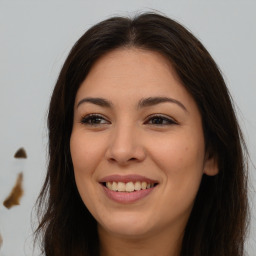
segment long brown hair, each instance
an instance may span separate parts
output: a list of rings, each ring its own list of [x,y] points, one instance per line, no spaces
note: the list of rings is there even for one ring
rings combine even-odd
[[[246,147],[233,109],[232,100],[218,67],[203,45],[186,29],[177,22],[159,14],[151,13],[145,13],[134,18],[114,17],[99,23],[88,30],[75,44],[71,50],[61,70],[51,98],[48,117],[49,141],[49,163],[46,179],[38,200],[38,210],[40,221],[36,234],[41,234],[43,251],[46,256],[55,255],[84,255],[97,256],[99,247],[97,232],[97,224],[82,201],[76,188],[69,146],[72,129],[74,100],[78,89],[95,61],[106,53],[117,48],[126,47],[134,47],[159,52],[169,60],[187,91],[191,94],[198,106],[202,117],[207,153],[216,159],[219,169],[219,174],[213,177],[204,175],[197,195],[193,209],[184,233],[181,256],[242,256],[244,252],[244,243],[247,221],[248,208],[247,195],[247,182]]]

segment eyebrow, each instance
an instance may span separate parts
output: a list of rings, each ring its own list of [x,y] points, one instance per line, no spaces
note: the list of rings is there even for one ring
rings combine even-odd
[[[77,109],[82,103],[86,103],[86,102],[94,104],[100,106],[110,108],[113,104],[109,101],[103,98],[95,98],[87,97],[89,98],[85,98],[79,101],[77,105]]]
[[[155,105],[162,103],[166,103],[167,102],[176,104],[180,107],[185,111],[188,112],[188,111],[184,105],[179,101],[175,99],[167,97],[147,97],[149,98],[141,99],[138,104],[138,108],[147,107]]]
[[[148,107],[156,105],[161,103],[165,103],[167,102],[176,104],[180,107],[185,111],[188,112],[188,111],[184,105],[179,101],[175,99],[167,97],[147,97],[149,98],[144,98],[140,100],[137,107],[140,108]],[[84,98],[78,102],[77,107],[77,108],[82,104],[87,102],[90,103],[103,107],[110,108],[113,106],[113,103],[103,98],[98,98],[86,97],[88,98]]]

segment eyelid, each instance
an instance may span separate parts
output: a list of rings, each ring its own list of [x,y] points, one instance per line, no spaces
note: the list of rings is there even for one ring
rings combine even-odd
[[[88,125],[95,126],[101,125],[110,124],[110,121],[107,119],[109,118],[107,118],[101,114],[95,113],[91,113],[89,114],[83,115],[80,120],[80,123],[84,125]],[[106,121],[106,123],[97,123],[99,124],[95,123],[97,124],[93,123],[87,123],[85,122],[91,119],[89,118],[99,118]]]
[[[156,114],[152,114],[146,117],[145,122],[144,120],[143,124],[147,124],[155,126],[164,126],[173,125],[177,125],[178,123],[174,118],[167,115],[155,113]],[[102,125],[111,124],[111,123],[104,115],[96,113],[92,113],[84,115],[83,115],[80,120],[80,123],[84,125],[93,126],[98,126]],[[153,118],[158,118],[168,123],[149,123]],[[103,123],[97,123],[90,122],[88,121],[92,121],[93,118],[98,118],[105,122]]]
[[[144,124],[150,121],[150,119],[157,118],[162,118],[164,120],[170,122],[167,124],[149,124],[152,125],[162,126],[171,125],[177,125],[178,123],[174,118],[167,115],[161,114],[159,114],[155,113],[157,114],[152,114],[147,117],[144,123]]]

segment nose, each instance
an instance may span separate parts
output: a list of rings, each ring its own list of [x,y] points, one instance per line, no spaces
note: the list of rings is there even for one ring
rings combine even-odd
[[[106,157],[110,162],[119,164],[120,165],[127,165],[132,162],[141,162],[145,159],[146,155],[146,152],[142,142],[141,135],[140,137],[139,131],[136,130],[136,128],[129,126],[124,126],[120,127],[120,126],[115,129],[114,129],[111,135],[110,141],[108,147],[106,151]]]

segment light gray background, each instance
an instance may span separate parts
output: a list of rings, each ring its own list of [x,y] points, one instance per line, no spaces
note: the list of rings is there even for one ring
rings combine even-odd
[[[47,144],[46,115],[50,96],[59,71],[72,45],[90,26],[101,20],[117,14],[126,15],[132,15],[142,11],[158,10],[179,21],[193,32],[203,43],[216,61],[223,72],[226,81],[236,103],[238,115],[247,141],[252,160],[256,163],[256,105],[255,101],[256,91],[255,77],[256,69],[256,1],[246,1],[226,0],[212,1],[208,0],[196,1],[147,0],[139,1],[134,0],[122,1],[115,0],[101,1],[35,1],[0,1],[0,157],[0,232],[3,236],[4,242],[0,255],[13,256],[32,255],[31,218],[32,207],[39,192],[46,169],[46,154]],[[248,256],[256,255],[255,237],[256,233],[255,187],[256,181],[255,168],[250,164],[250,198],[252,210],[252,221],[247,243]],[[24,171],[24,184],[25,194],[21,201],[21,205],[8,210],[2,206],[3,200],[9,193],[19,171]],[[27,151],[28,159],[23,161],[15,160],[13,156],[16,150],[23,145]],[[36,221],[32,216],[32,225]],[[34,255],[38,255],[35,250]]]

